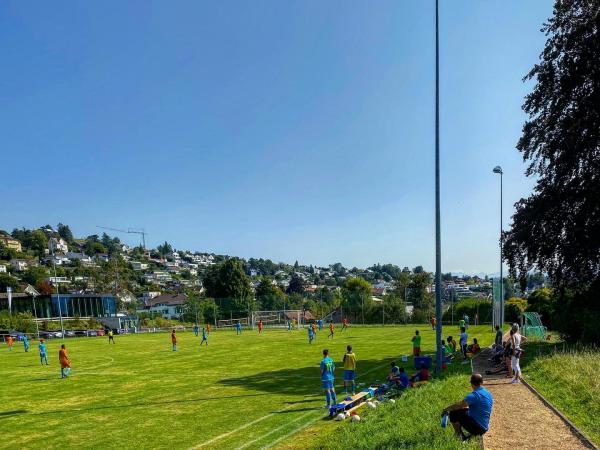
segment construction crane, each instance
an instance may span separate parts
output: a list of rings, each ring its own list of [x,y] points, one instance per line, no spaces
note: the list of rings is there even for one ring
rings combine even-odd
[[[137,234],[141,235],[142,241],[142,245],[144,250],[146,249],[145,242],[145,236],[148,234],[142,229],[137,229],[127,228],[126,230],[122,229],[110,228],[112,227],[96,226],[99,228],[118,232],[130,234]]]

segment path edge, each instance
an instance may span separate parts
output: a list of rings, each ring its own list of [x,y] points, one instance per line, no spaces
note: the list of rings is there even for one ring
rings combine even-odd
[[[600,450],[600,448],[582,431],[572,422],[559,410],[539,392],[528,382],[522,377],[521,379],[523,384],[535,395],[549,408],[563,421],[580,440],[585,446],[591,449],[596,450]]]

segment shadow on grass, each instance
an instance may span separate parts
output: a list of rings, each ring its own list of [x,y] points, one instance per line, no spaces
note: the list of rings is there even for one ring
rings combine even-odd
[[[15,410],[11,411],[8,411],[0,412],[0,419],[7,418],[14,416],[15,416],[28,413],[30,411],[24,410]]]
[[[310,367],[288,368],[263,372],[252,375],[242,376],[220,380],[216,383],[225,386],[243,387],[253,390],[288,395],[308,395],[320,393],[322,388],[318,366]],[[367,386],[377,381],[384,382],[390,370],[390,363],[394,360],[399,367],[404,367],[410,375],[417,373],[411,356],[408,362],[403,363],[399,358],[389,357],[375,360],[358,360],[357,365],[357,372],[356,383],[363,383]],[[451,375],[461,374],[470,375],[471,371],[471,364],[462,365],[458,362],[454,362],[447,369],[443,371],[439,378],[444,378]],[[336,361],[335,383],[338,394],[343,383],[343,366]],[[365,387],[359,386],[356,390],[361,390]]]
[[[253,394],[230,395],[215,397],[202,397],[190,399],[181,399],[154,401],[142,402],[129,402],[125,404],[113,404],[101,406],[94,406],[87,408],[73,408],[63,409],[44,411],[32,413],[25,410],[20,411],[20,413],[34,416],[51,414],[74,413],[79,413],[89,411],[125,409],[140,407],[152,407],[173,404],[189,404],[198,402],[213,401],[220,401],[234,398],[257,397],[267,395],[267,393],[257,393]]]

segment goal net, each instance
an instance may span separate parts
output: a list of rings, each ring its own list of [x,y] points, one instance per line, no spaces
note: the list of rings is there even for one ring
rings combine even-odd
[[[253,328],[257,326],[260,321],[262,321],[263,325],[269,327],[287,327],[289,321],[291,325],[300,326],[303,322],[303,312],[300,310],[277,310],[273,311],[256,311],[252,313],[252,320],[251,325]]]
[[[242,318],[234,319],[219,319],[217,322],[217,326],[220,327],[234,327],[239,321],[242,326],[248,326],[248,320],[247,316]]]

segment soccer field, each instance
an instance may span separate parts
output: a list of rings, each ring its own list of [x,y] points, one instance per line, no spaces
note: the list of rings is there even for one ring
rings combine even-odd
[[[352,328],[344,332],[337,331],[334,340],[327,339],[327,330],[320,331],[313,345],[308,344],[306,330],[287,331],[268,329],[260,336],[256,331],[246,330],[239,337],[231,330],[211,332],[208,348],[199,346],[200,339],[191,332],[178,332],[178,352],[171,351],[170,334],[162,333],[115,336],[116,344],[108,344],[108,339],[99,337],[65,340],[74,371],[68,379],[60,379],[58,359],[59,340],[47,341],[50,366],[40,366],[36,341],[32,341],[29,353],[24,353],[21,342],[9,353],[6,344],[0,345],[0,432],[0,448],[161,448],[178,449],[201,448],[270,448],[291,439],[302,441],[296,433],[325,416],[318,366],[323,348],[328,348],[336,363],[336,391],[341,392],[342,369],[341,360],[347,344],[353,345],[358,361],[357,367],[358,381],[366,383],[385,378],[391,361],[411,351],[410,338],[418,327],[423,337],[422,350],[433,354],[435,338],[430,326],[411,326]],[[490,326],[470,327],[469,341],[476,336],[484,346],[494,339]],[[456,327],[446,327],[443,335],[457,335]]]

